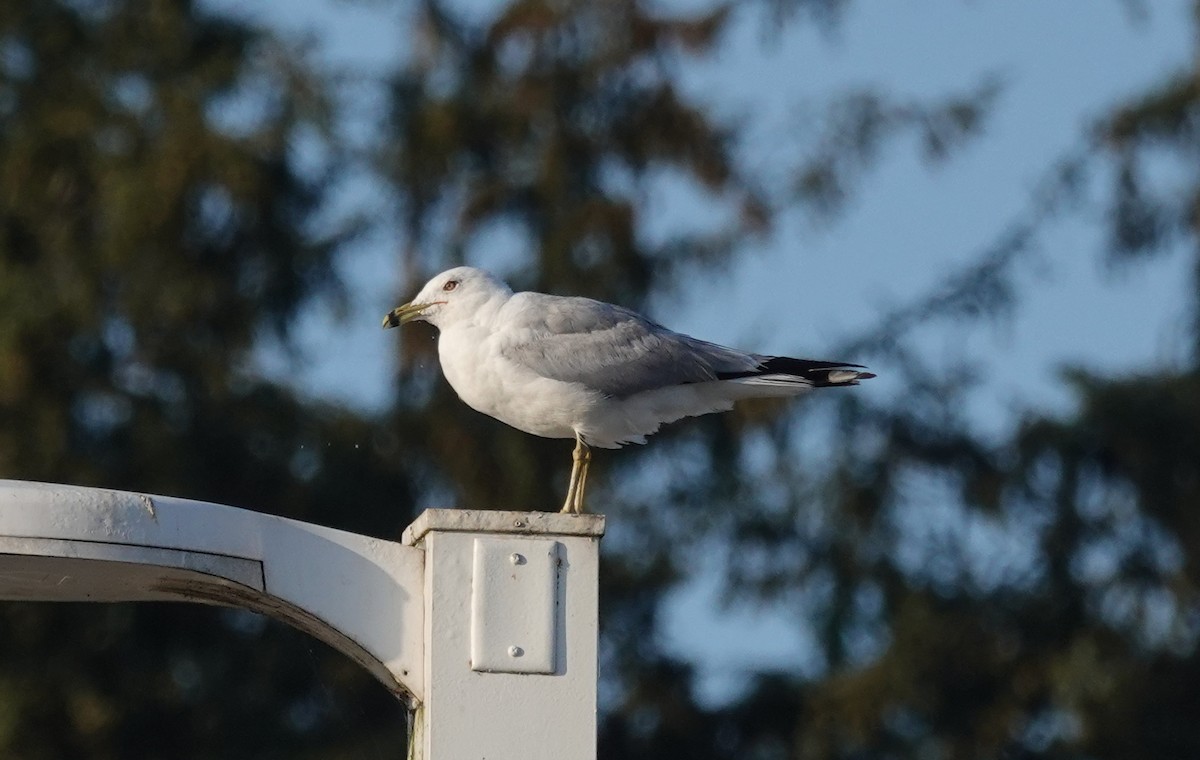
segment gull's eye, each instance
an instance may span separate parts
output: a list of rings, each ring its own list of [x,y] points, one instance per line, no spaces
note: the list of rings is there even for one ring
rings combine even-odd
[[[455,290],[460,283],[458,280],[448,280],[443,286],[443,291],[448,292]]]

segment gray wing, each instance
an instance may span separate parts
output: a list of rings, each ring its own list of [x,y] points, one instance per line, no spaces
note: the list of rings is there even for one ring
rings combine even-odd
[[[585,298],[559,297],[523,292],[510,300],[514,312],[512,325],[522,337],[504,346],[501,352],[506,359],[522,365],[545,377],[566,382],[577,382],[611,397],[622,398],[644,391],[676,385],[717,380],[719,374],[749,372],[759,365],[759,357],[675,333],[625,308]]]

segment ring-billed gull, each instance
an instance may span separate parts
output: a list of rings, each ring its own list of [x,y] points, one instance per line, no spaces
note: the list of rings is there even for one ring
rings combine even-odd
[[[574,439],[573,465],[562,513],[582,513],[591,446],[616,448],[629,443],[642,443],[663,424],[687,417],[728,410],[740,398],[793,396],[815,387],[848,386],[875,376],[860,365],[747,353],[673,332],[623,307],[581,297],[563,297],[530,292],[515,293],[491,273],[472,267],[455,267],[432,278],[412,301],[391,311],[382,321],[385,329],[413,321],[427,321],[440,330],[438,349],[443,374],[464,403],[524,432],[544,437]]]

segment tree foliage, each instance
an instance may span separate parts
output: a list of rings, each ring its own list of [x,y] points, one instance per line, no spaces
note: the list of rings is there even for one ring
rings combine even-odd
[[[900,307],[846,348],[910,389],[900,400],[856,393],[819,405],[754,404],[662,432],[652,450],[603,462],[608,500],[620,504],[603,558],[601,756],[610,758],[1193,757],[1200,751],[1196,589],[1200,547],[1200,412],[1196,362],[1126,378],[1071,372],[1078,412],[1057,418],[1032,411],[1005,437],[983,436],[962,411],[970,374],[926,365],[913,335],[940,319],[965,323],[1004,316],[1019,302],[1018,277],[1046,224],[1098,198],[1107,205],[1111,259],[1134,263],[1200,251],[1200,73],[1193,65],[1111,110],[1047,176],[1021,217],[930,293]],[[377,417],[315,401],[253,372],[253,352],[267,338],[289,345],[294,318],[340,290],[334,261],[353,230],[324,216],[338,173],[357,168],[338,134],[332,83],[301,51],[251,23],[211,13],[186,0],[79,2],[0,3],[0,475],[134,489],[240,504],[394,539],[414,508],[451,493],[458,504],[510,508],[557,503],[566,477],[566,447],[512,431],[463,407],[435,374],[429,333],[405,335],[392,407]],[[677,67],[718,52],[736,6],[674,16],[645,3],[517,0],[470,18],[443,0],[423,0],[410,35],[416,53],[387,83],[390,107],[369,162],[394,191],[405,244],[397,263],[410,283],[461,260],[494,267],[518,286],[585,294],[638,306],[687,276],[713,276],[791,209],[836,213],[898,136],[914,135],[924,158],[940,161],[974,138],[1002,90],[990,79],[936,101],[908,103],[877,92],[847,92],[830,103],[820,132],[781,188],[750,173],[739,158],[739,131],[681,93]],[[357,757],[391,753],[404,741],[400,707],[353,665],[256,616],[169,605],[91,607],[4,604],[0,618],[0,755],[7,757]],[[817,674],[758,673],[720,705],[698,699],[693,668],[667,654],[656,634],[665,593],[696,572],[699,552],[718,559],[732,589],[802,617],[817,634]],[[646,197],[665,182],[688,187],[721,211],[688,230],[649,235]],[[775,0],[762,5],[776,22],[836,24],[845,0]],[[831,444],[814,456],[803,431],[817,428]],[[1163,162],[1179,169],[1175,185],[1161,182]]]
[[[147,3],[8,2],[0,6],[0,472],[9,477],[189,495],[378,532],[394,531],[406,521],[402,510],[336,516],[347,500],[408,505],[412,480],[386,455],[387,438],[366,419],[306,400],[247,371],[251,353],[264,334],[287,334],[290,321],[318,295],[336,287],[331,258],[345,232],[311,229],[307,220],[326,203],[329,176],[300,171],[294,144],[301,139],[328,141],[323,84],[298,56],[262,30],[208,14],[186,1]],[[230,739],[243,736],[242,756],[292,758],[325,745],[330,729],[321,722],[323,679],[345,679],[350,663],[314,658],[313,645],[291,630],[193,606],[4,605],[0,634],[6,654],[0,677],[0,755],[15,758],[231,757]],[[397,728],[399,708],[359,679],[348,694],[364,694],[361,732],[373,732],[372,718]]]

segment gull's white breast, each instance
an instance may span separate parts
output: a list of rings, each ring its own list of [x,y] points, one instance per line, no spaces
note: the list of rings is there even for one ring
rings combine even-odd
[[[578,383],[569,383],[542,377],[528,368],[507,360],[503,355],[504,342],[520,336],[495,332],[485,325],[461,323],[442,330],[439,339],[439,358],[444,375],[462,401],[476,410],[530,434],[553,438],[573,438],[589,412],[602,397]]]

